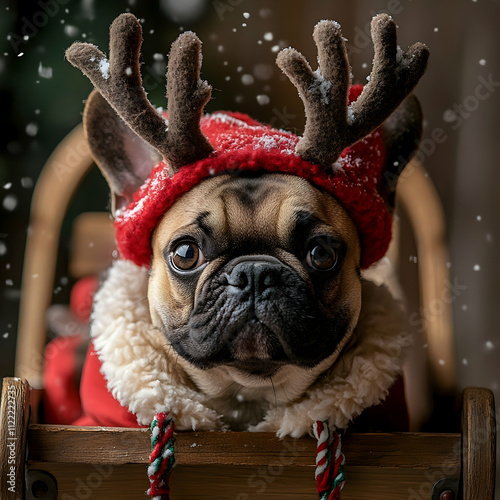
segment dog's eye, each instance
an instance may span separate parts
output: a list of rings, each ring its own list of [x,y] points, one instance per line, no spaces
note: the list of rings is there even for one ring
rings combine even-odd
[[[183,271],[192,270],[202,265],[206,261],[201,251],[195,243],[191,242],[181,242],[173,251],[171,255],[171,262],[176,269]]]
[[[333,248],[325,242],[317,241],[311,245],[306,257],[306,262],[309,267],[315,270],[322,271],[328,271],[335,267],[337,260],[337,253],[334,248]]]

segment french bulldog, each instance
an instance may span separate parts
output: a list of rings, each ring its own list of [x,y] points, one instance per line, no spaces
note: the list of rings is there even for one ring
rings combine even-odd
[[[372,195],[391,217],[397,179],[416,149],[421,133],[422,115],[417,99],[410,93],[425,69],[428,49],[417,43],[405,53],[396,53],[395,24],[388,16],[378,16],[371,25],[376,54],[370,81],[348,107],[346,102],[350,84],[350,70],[338,24],[324,21],[315,28],[315,39],[319,53],[319,73],[314,73],[301,55],[289,48],[278,57],[278,64],[298,88],[306,108],[307,123],[303,138],[294,142],[286,133],[276,131],[276,141],[292,141],[297,148],[291,152],[279,148],[282,163],[295,156],[307,166],[319,165],[325,173],[323,184],[294,171],[269,167],[263,159],[260,168],[246,168],[241,160],[209,169],[156,215],[147,239],[134,245],[149,247],[147,298],[152,326],[163,335],[167,354],[229,426],[236,430],[260,423],[271,405],[279,406],[297,400],[355,344],[364,286],[361,268],[366,267],[367,239],[347,204],[325,187],[327,180],[343,174],[341,152],[375,131],[383,147],[383,163]],[[140,25],[132,15],[121,15],[112,25],[109,62],[96,47],[77,43],[68,50],[67,58],[91,79],[96,88],[86,104],[84,123],[91,150],[112,191],[114,215],[123,222],[131,204],[149,203],[135,193],[155,188],[151,171],[160,154],[164,159],[162,175],[173,181],[199,162],[209,162],[226,153],[223,138],[215,147],[200,124],[203,108],[210,96],[210,87],[199,79],[200,43],[194,34],[185,33],[172,46],[167,75],[168,121],[149,104],[141,84],[138,59],[141,39]],[[233,125],[241,116],[212,118]],[[247,123],[239,128],[259,128]]]

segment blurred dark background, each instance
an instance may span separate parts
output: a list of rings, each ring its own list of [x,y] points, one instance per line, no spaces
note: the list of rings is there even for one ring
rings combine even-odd
[[[23,257],[33,187],[45,161],[64,136],[81,121],[84,100],[91,90],[91,83],[64,59],[64,51],[75,39],[94,43],[107,53],[109,23],[120,13],[128,10],[141,19],[144,32],[142,71],[149,97],[156,106],[165,106],[164,92],[166,57],[171,43],[182,30],[194,30],[204,42],[202,76],[214,86],[213,97],[206,107],[207,112],[223,109],[243,111],[262,121],[300,133],[304,123],[303,107],[292,85],[281,75],[274,62],[278,49],[291,45],[302,51],[311,62],[317,55],[311,36],[314,25],[321,19],[334,19],[341,23],[348,44],[355,82],[363,82],[370,71],[372,54],[367,27],[373,14],[388,11],[399,25],[398,38],[403,47],[420,40],[431,49],[429,68],[416,90],[426,117],[422,158],[443,202],[447,222],[451,279],[467,288],[455,298],[453,305],[459,386],[477,385],[492,388],[500,402],[500,332],[497,311],[500,295],[500,226],[500,137],[500,0],[435,0],[319,1],[282,0],[271,2],[259,0],[159,0],[141,3],[137,0],[69,0],[5,1],[0,5],[0,107],[1,111],[0,162],[0,376],[13,375]],[[108,205],[108,188],[96,168],[85,179],[66,216],[61,237],[53,302],[67,302],[72,280],[67,276],[68,242],[73,217],[83,211],[104,211]],[[413,255],[402,256],[409,266],[413,265]]]

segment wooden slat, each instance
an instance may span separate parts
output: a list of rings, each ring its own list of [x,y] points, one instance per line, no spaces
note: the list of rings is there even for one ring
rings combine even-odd
[[[398,184],[398,199],[409,218],[417,246],[421,304],[424,313],[422,319],[424,323],[430,373],[434,389],[440,394],[453,394],[456,390],[456,364],[455,360],[451,305],[458,292],[450,290],[449,272],[447,266],[449,259],[446,241],[444,212],[435,188],[421,164],[414,160],[404,169]]]
[[[51,300],[60,231],[63,220],[70,201],[78,185],[93,164],[88,145],[83,132],[83,128],[80,124],[59,144],[47,161],[37,181],[33,195],[29,228],[24,261],[15,369],[16,376],[27,379],[33,388],[43,388],[43,352],[46,340],[45,314]]]
[[[264,463],[257,466],[247,467],[209,464],[202,466],[185,465],[181,463],[175,467],[171,479],[172,499],[181,500],[264,500],[268,499],[281,500],[317,500],[313,467],[290,467],[285,457],[282,465]],[[143,493],[148,486],[145,464],[107,465],[35,463],[29,465],[28,469],[41,469],[50,473],[56,478],[60,498],[68,500],[76,498],[90,498],[94,500],[136,500],[143,497]],[[342,500],[400,500],[431,499],[430,493],[433,485],[437,480],[447,477],[459,478],[459,470],[455,469],[451,472],[444,463],[441,467],[426,470],[358,467],[346,467],[346,485],[342,493]]]
[[[35,462],[112,464],[147,464],[150,450],[150,434],[148,429],[135,429],[33,425],[29,429],[29,460]],[[287,438],[280,440],[274,434],[266,433],[182,432],[176,434],[176,455],[178,463],[188,465],[207,465],[257,466],[265,463],[275,465],[282,463],[282,456],[289,457],[289,466],[310,468],[314,466],[315,442],[312,438],[295,439]],[[342,441],[349,467],[366,467],[424,469],[439,467],[444,463],[459,468],[460,434],[385,433],[362,433],[346,435]]]
[[[274,434],[262,433],[183,432],[176,435],[176,466],[172,479],[172,490],[177,500],[231,500],[270,499],[305,500],[317,498],[314,479],[315,441],[311,438],[279,440]],[[147,487],[146,467],[150,450],[150,434],[148,429],[133,429],[34,425],[29,428],[29,468],[47,471],[57,479],[60,498],[78,498],[91,496],[92,499],[119,500],[136,499]],[[344,436],[343,447],[346,457],[347,484],[342,499],[399,500],[412,498],[430,498],[430,491],[435,481],[447,477],[458,478],[460,473],[460,434],[369,433]]]
[[[26,436],[29,416],[29,388],[26,381],[16,378],[4,378],[2,388],[2,395],[0,419],[0,488],[2,500],[22,500],[24,497],[23,493],[25,469]]]
[[[464,393],[462,417],[463,453],[463,479],[464,499],[485,500],[493,500],[495,487],[496,428],[494,399],[493,394],[490,390],[482,388],[466,388]]]
[[[89,276],[96,276],[111,266],[113,258],[113,250],[116,248],[113,222],[110,214],[102,212],[88,212],[80,214],[74,219],[73,224],[69,267],[71,276],[77,278]]]

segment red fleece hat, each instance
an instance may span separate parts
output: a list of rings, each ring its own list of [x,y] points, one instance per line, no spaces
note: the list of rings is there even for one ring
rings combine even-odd
[[[333,174],[327,174],[325,170],[302,159],[294,152],[299,136],[264,125],[241,113],[220,112],[204,116],[201,120],[201,129],[215,150],[209,157],[185,166],[170,178],[167,171],[165,162],[160,162],[153,170],[149,178],[134,196],[134,201],[125,208],[115,221],[117,244],[122,257],[140,266],[149,267],[152,253],[151,235],[159,220],[179,198],[202,180],[220,173],[238,171],[263,171],[301,176],[331,194],[342,204],[358,228],[361,245],[361,267],[366,268],[384,256],[391,238],[392,217],[379,190],[382,178],[385,153],[381,134],[378,129],[342,152]],[[362,89],[361,84],[350,88],[349,97],[350,101],[356,100]]]

